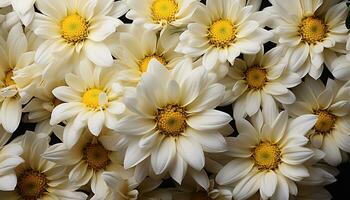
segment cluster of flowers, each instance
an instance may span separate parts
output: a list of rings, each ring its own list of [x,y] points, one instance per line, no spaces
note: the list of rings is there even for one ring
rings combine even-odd
[[[261,10],[261,0],[159,0],[0,0],[0,198],[7,200],[119,200],[136,199],[185,200],[216,199],[220,200],[267,199],[278,200],[299,199],[331,200],[330,194],[322,187],[336,181],[337,165],[346,160],[350,149],[350,32],[345,26],[348,10],[345,0],[269,0],[272,5]],[[36,123],[35,129],[17,137],[11,137],[21,123]],[[215,108],[232,104],[233,116]],[[275,43],[274,48],[264,51],[264,45],[268,42]],[[125,15],[133,23],[125,24],[119,19]],[[330,76],[325,85],[319,78],[325,75]],[[59,142],[50,142],[50,138],[58,138]]]

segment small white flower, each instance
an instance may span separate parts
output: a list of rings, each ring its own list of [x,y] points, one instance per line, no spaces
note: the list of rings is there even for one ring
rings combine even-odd
[[[285,106],[291,116],[296,117],[304,116],[317,117],[317,121],[314,125],[314,128],[307,134],[313,147],[321,149],[325,154],[324,160],[329,164],[334,165],[334,166],[340,164],[342,160],[341,151],[350,152],[350,131],[349,122],[350,118],[349,111],[350,113],[349,91],[350,89],[349,82],[345,84],[335,80],[328,79],[326,87],[320,80],[316,81],[309,77],[306,77],[305,82],[293,90],[297,97],[297,101],[293,104]]]
[[[309,176],[308,170],[305,166],[305,162],[312,157],[314,151],[303,146],[309,142],[304,135],[311,129],[316,120],[315,116],[306,121],[304,116],[291,120],[288,119],[288,113],[284,111],[277,115],[272,112],[262,114],[260,111],[251,118],[251,123],[244,119],[236,119],[236,125],[239,135],[228,142],[229,150],[227,154],[235,158],[226,165],[216,176],[216,182],[221,185],[233,184],[234,188],[233,193],[233,198],[239,200],[246,199],[253,195],[259,190],[262,199],[282,200],[289,199],[289,194],[296,195],[295,187],[296,183]]]
[[[240,53],[251,54],[255,54],[261,49],[261,45],[269,39],[273,35],[262,28],[260,24],[251,17],[254,12],[253,6],[247,6],[240,0],[207,0],[206,5],[198,7],[194,16],[193,17],[194,23],[190,23],[187,27],[187,29],[180,37],[180,42],[175,50],[192,57],[203,56],[203,65],[213,66],[218,62],[225,63],[223,62],[229,61],[232,65],[236,57],[240,56]]]
[[[121,85],[115,82],[118,71],[118,68],[103,68],[95,66],[88,60],[85,60],[80,63],[78,72],[75,74],[71,73],[66,75],[65,80],[68,86],[62,86],[55,88],[52,92],[56,98],[63,102],[54,108],[51,115],[50,124],[54,125],[66,120],[68,121],[63,135],[63,142],[70,147],[78,140],[83,129],[87,126],[93,135],[98,136],[103,127],[113,127],[117,120],[117,116],[123,113],[125,109],[125,105],[122,102],[123,89]]]

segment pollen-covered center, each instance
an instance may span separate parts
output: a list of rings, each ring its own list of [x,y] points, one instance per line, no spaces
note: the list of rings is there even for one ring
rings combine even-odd
[[[262,68],[258,67],[249,67],[245,73],[245,78],[247,82],[247,84],[250,88],[255,89],[262,89],[265,84],[267,80],[266,76],[267,74],[266,70]]]
[[[235,40],[236,36],[236,30],[233,23],[230,21],[225,19],[221,19],[216,21],[210,26],[209,31],[209,39],[211,44],[217,47],[224,48],[228,46]]]
[[[162,64],[162,65],[166,65],[167,63],[163,56],[153,55],[149,55],[151,56],[146,56],[145,58],[140,61],[139,68],[142,73],[146,72],[148,68],[148,66],[150,62],[153,58],[158,59],[156,60]]]
[[[161,134],[168,136],[177,136],[183,132],[186,128],[187,124],[186,123],[187,115],[185,109],[177,105],[168,105],[161,109],[158,109],[157,113],[156,118],[157,127]]]
[[[100,100],[100,95],[104,94],[104,92],[102,90],[98,89],[89,89],[83,94],[82,101],[85,105],[87,107],[93,109],[99,109],[101,107]]]
[[[47,190],[48,184],[48,182],[45,175],[44,174],[34,170],[27,170],[20,174],[17,181],[17,186],[16,188],[18,193],[23,199],[28,200],[34,200],[38,199],[42,196],[44,195]]]
[[[154,0],[152,5],[151,8],[152,16],[154,21],[164,21],[171,22],[175,20],[176,18],[176,14],[177,14],[179,10],[177,2],[174,0]]]
[[[15,83],[13,79],[12,80],[13,76],[13,72],[14,71],[10,70],[5,73],[5,77],[3,83],[4,81],[5,86],[8,86],[15,85]]]
[[[67,43],[70,43],[74,44],[79,43],[85,41],[88,36],[88,32],[89,24],[87,20],[75,12],[74,14],[69,15],[61,21],[61,36],[65,39]]]
[[[262,142],[253,150],[253,154],[252,156],[255,162],[255,163],[259,170],[272,170],[278,167],[279,164],[281,160],[281,152],[278,146],[269,142]]]
[[[307,17],[302,20],[299,32],[300,32],[301,35],[303,40],[310,44],[313,44],[321,41],[326,37],[327,31],[327,27],[322,20],[311,16],[312,17]]]
[[[316,133],[322,134],[329,133],[334,127],[335,122],[336,120],[336,116],[325,110],[320,110],[315,112],[318,116],[318,118],[314,127]]]
[[[105,169],[110,162],[109,155],[110,151],[106,150],[103,145],[102,145],[99,143],[90,143],[86,145],[84,149],[84,158],[90,168],[91,168],[98,171],[98,170]]]

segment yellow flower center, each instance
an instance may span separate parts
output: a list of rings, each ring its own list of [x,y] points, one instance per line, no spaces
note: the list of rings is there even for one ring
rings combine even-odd
[[[67,43],[71,43],[74,44],[82,42],[88,37],[88,32],[89,24],[86,20],[86,19],[76,13],[69,15],[64,19],[61,22],[61,36],[65,39]]]
[[[327,27],[322,20],[314,17],[307,17],[302,20],[299,32],[300,32],[301,35],[303,40],[310,44],[314,44],[321,41],[326,37],[327,31]]]
[[[84,103],[86,107],[88,107],[92,109],[99,109],[101,106],[99,100],[100,95],[101,93],[102,95],[103,91],[99,89],[89,89],[83,94],[82,101]]]
[[[262,142],[253,150],[253,154],[252,156],[255,161],[255,163],[259,170],[272,170],[278,167],[279,164],[281,160],[281,152],[278,146],[269,142]]]
[[[253,89],[262,89],[265,84],[267,80],[266,75],[267,74],[266,70],[259,67],[249,67],[245,73],[245,76],[248,86]]]
[[[143,59],[140,62],[139,68],[142,73],[146,72],[148,68],[148,66],[150,62],[153,58],[157,59],[162,65],[166,65],[167,63],[165,59],[161,56],[155,55],[150,55],[152,56],[147,56]]]
[[[314,113],[318,115],[318,118],[314,127],[316,133],[322,134],[329,133],[334,127],[335,122],[336,120],[336,116],[332,114],[327,111],[323,110],[319,110]]]
[[[171,22],[175,20],[176,19],[175,15],[177,14],[179,10],[178,5],[175,1],[176,0],[154,0],[152,6],[151,5],[152,16],[154,21],[164,21]]]
[[[103,169],[105,169],[110,162],[109,155],[110,151],[109,151],[104,148],[104,146],[99,143],[90,143],[86,145],[84,149],[84,158],[87,163],[89,167],[97,171]]]
[[[157,127],[161,134],[168,136],[177,136],[183,132],[186,129],[187,125],[186,123],[187,115],[184,108],[180,107],[177,105],[168,105],[161,109],[158,109],[157,113],[156,118]]]
[[[35,200],[40,198],[48,190],[46,190],[48,186],[47,184],[48,182],[45,175],[37,171],[33,170],[27,170],[22,173],[18,178],[17,185],[17,191],[18,193],[23,199],[28,200]]]
[[[228,46],[235,40],[236,36],[236,30],[232,22],[228,20],[223,19],[215,21],[210,27],[209,30],[209,39],[211,44],[217,47],[224,48]]]
[[[7,86],[15,85],[15,83],[13,79],[12,80],[13,75],[13,71],[12,70],[8,70],[10,71],[6,72],[4,82],[6,87]]]

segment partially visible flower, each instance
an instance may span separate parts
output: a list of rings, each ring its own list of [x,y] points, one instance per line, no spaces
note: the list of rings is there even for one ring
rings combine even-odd
[[[253,6],[249,5],[247,6],[240,0],[207,0],[206,5],[198,7],[194,16],[193,17],[194,22],[189,24],[186,31],[180,35],[180,42],[175,50],[177,51],[193,57],[203,56],[203,64],[212,67],[218,62],[223,63],[227,61],[233,64],[236,57],[240,56],[240,53],[249,54],[255,54],[261,49],[261,45],[269,39],[272,35],[271,33],[263,29],[260,24],[251,17],[254,12]]]
[[[37,0],[28,0],[24,1],[12,0],[2,0],[0,3],[0,8],[9,6],[11,5],[13,9],[15,14],[19,17],[24,26],[28,26],[32,21],[34,17],[35,13],[34,5],[36,1]]]
[[[122,114],[125,110],[125,106],[122,102],[123,89],[121,85],[115,82],[118,72],[118,68],[103,68],[95,66],[88,60],[81,61],[76,74],[71,73],[67,74],[65,80],[68,86],[62,86],[55,88],[52,92],[58,100],[63,101],[53,109],[50,121],[51,126],[57,124],[63,121],[68,121],[63,136],[63,141],[68,147],[72,147],[79,138],[83,129],[87,126],[93,135],[98,136],[100,133],[103,127],[113,127],[117,120],[118,115]]]
[[[195,10],[199,4],[199,0],[146,0],[142,1],[136,0],[125,0],[130,8],[130,11],[126,15],[126,17],[132,20],[137,25],[141,25],[145,28],[151,30],[158,30],[172,26],[179,27],[187,25],[190,21]]]
[[[286,105],[286,108],[292,117],[310,116],[308,118],[318,117],[312,130],[310,130],[307,136],[310,140],[310,142],[313,147],[321,149],[325,154],[324,160],[329,164],[334,165],[334,166],[340,164],[342,160],[341,151],[350,152],[350,128],[349,124],[350,116],[350,107],[349,94],[350,88],[349,83],[344,83],[330,79],[328,79],[326,86],[319,80],[314,80],[310,77],[306,77],[305,82],[293,90],[296,95],[297,100],[294,104]]]

